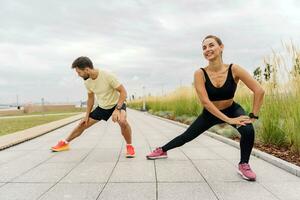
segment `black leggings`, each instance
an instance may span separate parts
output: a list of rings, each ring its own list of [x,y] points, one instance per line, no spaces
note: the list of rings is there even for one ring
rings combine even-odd
[[[194,139],[208,129],[217,124],[224,123],[223,121],[213,115],[204,108],[202,113],[189,127],[184,133],[178,136],[162,147],[162,150],[165,152],[174,148],[179,147],[190,141]],[[240,163],[248,163],[250,156],[254,143],[255,134],[254,129],[252,124],[248,124],[245,126],[241,126],[237,129],[241,135],[240,146],[241,152],[241,156]],[[243,108],[237,103],[233,102],[231,106],[223,110],[219,110],[227,116],[232,118],[241,116],[246,114]],[[232,126],[236,128],[235,124]]]

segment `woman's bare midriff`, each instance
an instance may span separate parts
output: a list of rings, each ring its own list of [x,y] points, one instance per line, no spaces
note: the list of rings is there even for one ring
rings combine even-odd
[[[227,108],[231,106],[233,102],[233,99],[229,99],[227,100],[213,101],[211,102],[220,110],[222,110]]]

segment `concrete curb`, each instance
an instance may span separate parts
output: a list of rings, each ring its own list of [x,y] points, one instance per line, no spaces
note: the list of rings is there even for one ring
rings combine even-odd
[[[85,113],[82,113],[77,115],[63,119],[45,124],[20,131],[11,134],[5,135],[0,137],[0,151],[10,147],[38,137],[50,132],[67,125],[76,121],[79,120],[84,117]]]
[[[263,160],[292,174],[296,176],[300,177],[300,168],[296,165],[283,160],[272,155],[266,153],[254,148],[251,154]],[[212,132],[206,131],[205,134],[224,143],[225,143],[239,149],[239,143],[235,141],[225,137]],[[168,122],[182,127],[186,128],[189,126],[188,125],[175,121],[170,120],[168,119],[153,115],[147,112],[145,113],[154,117]]]

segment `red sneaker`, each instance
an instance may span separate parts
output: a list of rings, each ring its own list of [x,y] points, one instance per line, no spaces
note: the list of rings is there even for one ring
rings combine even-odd
[[[127,151],[126,156],[126,158],[134,158],[135,156],[135,151],[133,146],[132,145],[128,145],[127,143],[126,147]]]
[[[52,147],[51,148],[52,151],[57,152],[69,150],[69,144],[64,141],[59,141],[57,145]]]

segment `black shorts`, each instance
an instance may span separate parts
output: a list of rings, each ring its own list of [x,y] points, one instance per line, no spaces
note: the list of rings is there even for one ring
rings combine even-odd
[[[103,120],[107,121],[111,116],[115,109],[116,105],[113,108],[109,109],[104,109],[98,106],[89,114],[89,117],[95,120],[99,120],[97,121]],[[126,105],[124,102],[121,109],[126,111]]]

